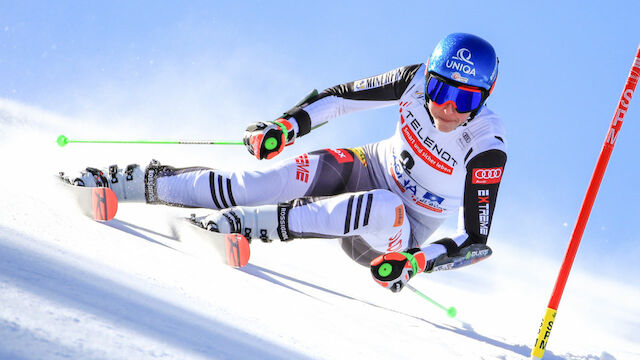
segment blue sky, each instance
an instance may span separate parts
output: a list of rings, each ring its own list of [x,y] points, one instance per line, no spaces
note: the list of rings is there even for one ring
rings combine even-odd
[[[399,66],[424,62],[439,39],[451,32],[473,32],[494,44],[501,62],[498,82],[488,105],[506,121],[509,158],[492,232],[497,240],[523,247],[523,257],[530,251],[561,258],[640,39],[637,27],[640,2],[632,1],[593,2],[565,1],[514,2],[440,1],[388,2],[200,1],[184,2],[120,1],[96,2],[0,1],[0,96],[71,117],[111,123],[123,133],[153,127],[152,137],[204,138],[219,128],[226,138],[239,139],[247,123],[275,118],[313,88],[319,89],[383,72]],[[622,267],[629,278],[640,276],[640,268],[630,254],[640,250],[635,224],[640,214],[637,180],[640,176],[636,155],[640,154],[640,112],[637,98],[632,104],[618,140],[581,245],[576,265],[586,268],[603,265],[607,274],[616,275]],[[390,108],[345,116],[300,140],[285,156],[318,148],[355,146],[392,136],[398,111]],[[169,149],[157,148],[159,158]],[[234,154],[248,156],[240,148]]]

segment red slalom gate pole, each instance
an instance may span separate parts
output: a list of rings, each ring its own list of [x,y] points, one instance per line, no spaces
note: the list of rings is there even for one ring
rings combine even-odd
[[[538,336],[531,352],[531,359],[542,359],[557,312],[560,300],[562,295],[586,225],[609,160],[620,131],[625,115],[628,110],[633,94],[640,77],[640,46],[639,46],[630,72],[607,134],[578,216],[577,220],[570,238],[570,242],[563,262],[550,300],[538,332]]]

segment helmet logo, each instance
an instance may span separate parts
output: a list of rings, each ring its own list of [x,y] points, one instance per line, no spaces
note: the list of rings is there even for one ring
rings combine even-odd
[[[456,56],[451,57],[452,60],[446,60],[446,67],[453,70],[463,72],[464,74],[476,76],[476,72],[474,64],[471,60],[471,51],[466,48],[462,48],[457,51]],[[458,76],[463,79],[467,78],[461,77],[459,73]],[[459,61],[453,61],[457,59]],[[466,80],[462,82],[467,82]]]
[[[491,89],[498,75],[498,60],[493,46],[485,40],[475,35],[466,33],[453,33],[448,35],[437,44],[432,53],[427,64],[428,73],[436,74],[456,82],[466,84],[483,89],[490,92]]]
[[[464,77],[458,72],[454,72],[452,75],[453,80],[464,83],[468,83],[469,78]]]
[[[462,61],[468,63],[466,64],[474,65],[474,64],[471,60],[471,51],[465,48],[462,48],[457,51],[457,55],[452,57],[453,59]]]

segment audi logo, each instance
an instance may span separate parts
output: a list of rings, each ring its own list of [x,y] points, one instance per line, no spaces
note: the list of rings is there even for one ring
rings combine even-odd
[[[476,169],[474,173],[474,177],[478,179],[498,179],[501,177],[502,173],[502,168],[493,168],[491,169]]]

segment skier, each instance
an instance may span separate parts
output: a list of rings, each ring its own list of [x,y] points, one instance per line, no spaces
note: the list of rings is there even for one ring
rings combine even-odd
[[[498,72],[498,59],[492,46],[480,37],[463,33],[455,33],[447,36],[437,44],[427,63],[401,67],[380,75],[338,85],[310,95],[276,120],[255,123],[248,126],[243,139],[248,151],[258,159],[272,159],[295,141],[331,119],[347,113],[395,105],[400,106],[396,133],[388,139],[356,148],[317,150],[279,163],[263,171],[232,171],[202,167],[176,168],[152,161],[145,170],[134,164],[123,169],[113,166],[104,171],[88,167],[73,183],[83,186],[107,186],[113,189],[120,202],[130,201],[170,205],[208,208],[218,210],[200,220],[208,229],[223,233],[238,233],[265,241],[315,237],[339,238],[343,249],[355,261],[370,268],[374,279],[381,285],[397,293],[415,274],[431,271],[438,259],[451,258],[474,245],[486,244],[495,207],[498,189],[506,161],[505,137],[502,121],[484,104],[494,87]],[[426,244],[425,242],[444,220],[459,211],[459,230],[455,235]]]

